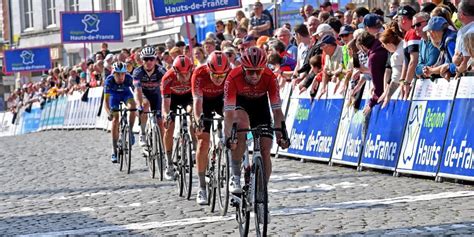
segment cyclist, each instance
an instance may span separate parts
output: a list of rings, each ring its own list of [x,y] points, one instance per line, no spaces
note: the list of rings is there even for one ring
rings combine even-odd
[[[160,87],[161,81],[166,71],[163,67],[157,65],[156,63],[155,48],[149,46],[142,49],[140,53],[140,57],[143,62],[143,65],[138,67],[133,71],[133,75],[136,99],[138,104],[138,110],[148,112],[151,110],[157,112],[157,121],[161,131],[162,129],[161,122],[161,96]],[[145,129],[147,121],[147,117],[146,114],[141,114],[140,119],[140,136],[139,143],[141,147],[146,147]]]
[[[267,62],[265,54],[262,49],[255,47],[251,47],[245,50],[241,58],[242,65],[232,69],[226,79],[225,85],[224,106],[225,131],[227,139],[226,144],[232,151],[231,168],[232,176],[229,185],[229,191],[233,193],[241,193],[242,190],[240,182],[242,158],[246,149],[246,134],[240,132],[237,136],[237,141],[230,141],[230,132],[233,122],[238,123],[238,128],[243,129],[260,125],[272,126],[272,119],[270,108],[272,109],[274,121],[277,127],[281,127],[281,122],[285,120],[281,108],[281,103],[277,78],[267,66]],[[266,180],[268,181],[272,171],[272,166],[270,158],[270,152],[272,145],[273,133],[263,133],[261,140],[261,153],[265,168]],[[276,132],[277,139],[278,144],[283,148],[287,148],[290,141],[282,139],[282,132]]]
[[[174,129],[174,120],[172,119],[171,112],[176,113],[179,104],[190,113],[192,109],[192,102],[193,102],[191,90],[191,77],[193,69],[193,64],[189,58],[183,55],[179,55],[174,60],[172,68],[166,72],[166,73],[163,77],[161,87],[161,92],[163,99],[162,109],[163,117],[166,118],[164,138],[164,144],[167,160],[167,165],[165,175],[165,179],[169,180],[173,179],[174,174],[172,156],[173,139]]]
[[[194,71],[191,79],[192,83],[193,107],[197,126],[196,132],[197,144],[196,159],[199,182],[199,187],[196,200],[198,204],[202,205],[207,204],[207,195],[205,177],[205,172],[208,162],[208,154],[210,139],[210,135],[211,121],[199,121],[200,116],[203,112],[205,118],[212,118],[212,112],[215,112],[223,116],[223,110],[224,82],[227,75],[231,68],[229,61],[224,53],[220,51],[215,51],[208,56],[207,64],[206,64],[199,67]],[[205,126],[201,128],[200,123]]]
[[[114,63],[112,68],[113,70],[112,74],[107,77],[105,81],[105,89],[104,93],[105,105],[105,109],[108,115],[109,121],[112,121],[112,130],[111,128],[113,151],[111,159],[113,163],[117,163],[117,153],[119,133],[119,113],[112,110],[118,110],[121,102],[127,104],[127,109],[136,109],[136,104],[132,92],[134,88],[133,83],[133,79],[131,75],[127,73],[127,67],[125,63],[119,62]],[[135,119],[135,113],[131,112],[129,115],[129,121],[130,127],[132,130]],[[135,139],[133,135],[130,141],[132,145],[135,143]]]

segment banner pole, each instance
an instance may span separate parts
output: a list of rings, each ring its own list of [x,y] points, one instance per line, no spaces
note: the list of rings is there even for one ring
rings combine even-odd
[[[191,61],[193,64],[194,66],[193,51],[193,47],[191,41],[190,28],[187,14],[185,17],[186,31],[188,39],[189,45],[189,49],[191,53]]]
[[[87,56],[86,47],[86,43],[83,43],[83,49],[84,61],[87,61]]]

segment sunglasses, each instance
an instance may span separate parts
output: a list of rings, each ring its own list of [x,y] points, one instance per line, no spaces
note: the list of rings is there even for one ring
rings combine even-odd
[[[147,58],[143,58],[143,61],[147,62],[148,61],[153,61],[156,59],[154,58],[151,57]]]
[[[244,70],[247,76],[248,75],[261,75],[263,73],[264,69],[262,68],[256,68],[248,69],[250,68],[245,68]]]
[[[412,29],[414,29],[418,27],[421,27],[421,24],[426,22],[427,21],[422,21],[417,23],[413,25],[412,24]]]
[[[210,74],[211,78],[216,79],[225,79],[227,75],[227,73],[220,73],[222,74],[218,73],[214,73],[210,72]]]

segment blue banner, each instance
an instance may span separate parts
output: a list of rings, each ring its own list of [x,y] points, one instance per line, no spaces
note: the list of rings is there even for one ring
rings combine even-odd
[[[444,149],[443,152],[443,158],[440,165],[438,176],[470,180],[474,180],[474,156],[473,152],[474,144],[474,137],[472,133],[474,130],[474,122],[472,119],[474,115],[474,78],[470,77],[466,78],[462,78],[459,87],[457,95],[455,100]]]
[[[290,23],[290,24],[294,29],[295,25],[304,23],[304,19],[303,18],[299,13],[299,9],[305,5],[304,1],[303,1],[282,0],[279,6],[279,14],[278,23],[280,27],[282,27],[284,23]]]
[[[50,53],[50,47],[43,47],[39,48],[28,48],[9,50],[4,51],[4,66],[7,73],[19,72],[36,71],[44,71],[49,69],[52,67],[52,63]]]
[[[339,120],[342,111],[344,100],[342,95],[330,95],[332,96],[322,99],[313,101],[312,104],[310,99],[302,98],[299,99],[295,117],[294,117],[290,133],[290,137],[292,141],[291,147],[288,149],[287,153],[297,155],[305,158],[325,161],[329,161],[336,137]],[[332,82],[329,91],[334,91]]]
[[[77,43],[100,42],[123,42],[122,19],[121,11],[107,11],[105,12],[61,12],[61,35],[62,43]]]
[[[216,1],[212,0],[151,0],[153,19],[169,18],[179,16],[192,15],[202,13],[212,12],[237,8],[241,8],[241,0],[220,0]]]
[[[431,176],[435,176],[438,170],[439,163],[442,158],[442,153],[455,93],[459,80],[448,82],[443,79],[439,79],[434,82],[429,80],[417,81],[409,114],[400,156],[398,161],[397,172],[404,173],[410,173]]]
[[[332,154],[331,162],[357,166],[359,165],[364,143],[364,129],[366,129],[367,120],[368,118],[363,114],[363,110],[371,93],[369,84],[371,83],[367,81],[363,89],[364,91],[362,100],[360,104],[360,109],[356,110],[349,100],[350,99],[346,98],[344,107],[338,129],[335,147]]]
[[[31,112],[28,112],[24,111],[22,115],[23,118],[23,122],[21,130],[21,134],[24,134],[34,132],[38,130],[40,126],[41,116],[41,112],[42,112],[39,106],[32,106]]]
[[[399,155],[402,146],[403,136],[408,111],[409,111],[410,102],[405,100],[396,100],[392,99],[386,107],[382,109],[380,104],[375,106],[372,111],[368,127],[364,150],[361,161],[361,165],[368,167],[392,170],[395,170]],[[398,98],[398,93],[395,93],[391,98]]]
[[[196,42],[201,42],[205,40],[207,32],[215,32],[215,14],[213,13],[209,13],[207,14],[201,14],[195,15],[194,20],[195,20],[196,28],[196,36],[198,41]]]

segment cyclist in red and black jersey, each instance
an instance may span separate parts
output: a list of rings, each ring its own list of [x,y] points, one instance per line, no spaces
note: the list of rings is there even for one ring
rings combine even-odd
[[[253,128],[259,125],[272,125],[271,107],[275,124],[278,128],[284,120],[284,116],[281,109],[281,102],[277,78],[267,66],[267,62],[265,54],[262,49],[255,47],[250,47],[244,51],[241,59],[242,65],[236,68],[232,69],[226,79],[225,85],[224,106],[225,129],[227,140],[227,146],[231,148],[232,152],[231,168],[232,172],[229,189],[233,193],[239,193],[242,191],[240,183],[241,167],[242,158],[246,149],[246,134],[239,133],[237,137],[237,144],[233,141],[229,140],[231,127],[234,122],[238,123],[238,128],[242,129],[251,127]],[[265,168],[265,172],[268,180],[271,174],[272,168],[270,157],[270,152],[272,145],[273,134],[263,134],[261,140],[261,152]],[[289,144],[289,140],[283,140],[281,132],[276,132],[278,143],[282,148],[287,148]]]
[[[165,125],[164,144],[167,160],[167,166],[165,174],[166,179],[171,180],[173,175],[172,151],[174,127],[174,121],[170,115],[172,112],[176,113],[179,105],[186,109],[191,114],[193,100],[191,90],[191,77],[193,69],[193,64],[189,58],[183,55],[179,55],[173,62],[173,67],[169,70],[166,73],[163,77],[161,87],[161,92],[163,101],[162,110],[163,116],[166,120]],[[191,133],[194,130],[190,129]]]
[[[214,112],[223,116],[223,107],[224,103],[223,99],[224,93],[224,82],[227,75],[231,68],[229,61],[225,54],[219,51],[215,51],[210,54],[206,65],[202,65],[195,70],[192,76],[192,89],[195,119],[197,124],[200,124],[199,118],[203,112],[205,118],[212,118],[212,113]],[[208,161],[208,152],[210,144],[210,137],[211,121],[203,121],[204,127],[196,130],[197,146],[196,154],[197,160],[196,159],[199,182],[199,187],[196,200],[198,204],[203,205],[207,204],[207,195],[205,177],[205,172]]]

